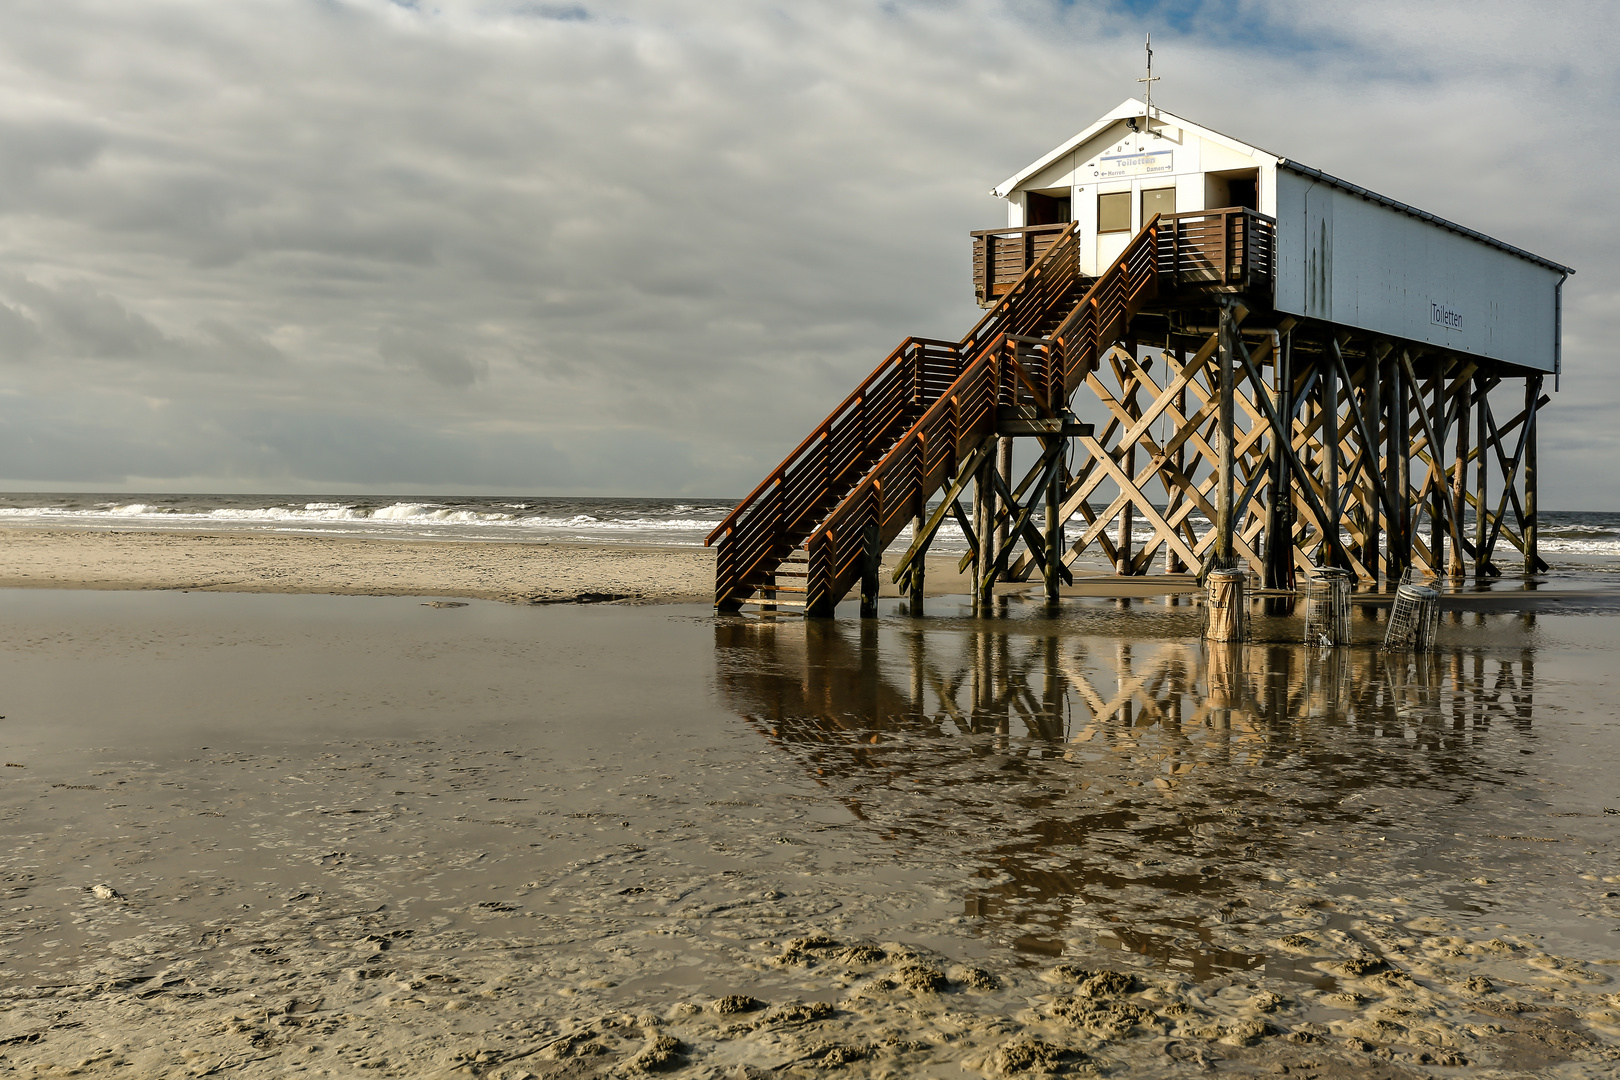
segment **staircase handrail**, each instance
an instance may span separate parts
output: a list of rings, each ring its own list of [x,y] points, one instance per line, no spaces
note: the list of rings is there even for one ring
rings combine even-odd
[[[850,412],[880,378],[903,362],[908,348],[913,343],[953,346],[962,350],[976,344],[986,328],[1008,320],[1015,312],[1017,303],[1026,293],[1026,283],[1042,274],[1046,266],[1061,257],[1064,249],[1075,246],[1077,230],[1071,226],[1070,231],[1060,238],[976,324],[958,343],[935,339],[908,337],[849,395],[746,497],[707,535],[703,544],[710,546],[729,529],[734,528],[739,520],[770,487],[779,482],[808,449],[828,435],[836,423]]]
[[[819,596],[841,597],[855,581],[865,554],[864,532],[876,518],[879,551],[886,547],[943,482],[950,470],[939,465],[966,460],[974,445],[993,433],[996,407],[1018,403],[1009,378],[1018,364],[1016,349],[1006,347],[1016,334],[1005,331],[969,355],[957,378],[807,538],[810,555],[808,603],[816,607]],[[1156,289],[1157,278],[1156,235],[1159,218],[1155,214],[1108,269],[1098,277],[1049,339],[1048,378],[1062,386],[1063,400],[1040,403],[1048,413],[1064,406],[1080,380],[1074,378],[1082,366],[1088,373],[1101,354],[1100,340]],[[929,442],[938,443],[941,430],[951,432],[949,450],[935,450],[930,466]],[[846,536],[853,542],[840,552],[839,536]],[[1003,386],[1013,390],[1010,399],[1002,402]],[[1062,382],[1052,376],[1060,365]],[[948,425],[944,414],[956,410]]]

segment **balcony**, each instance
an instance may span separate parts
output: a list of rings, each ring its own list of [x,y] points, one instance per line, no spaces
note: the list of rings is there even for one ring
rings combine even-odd
[[[1072,227],[1072,222],[1047,225],[986,230],[972,232],[974,281],[979,306],[990,307]]]
[[[1272,288],[1276,221],[1244,206],[1162,215],[1158,220],[1156,238],[1158,286],[1161,298],[1188,292],[1264,292],[1269,297]]]
[[[1171,301],[1216,292],[1263,294],[1269,298],[1273,285],[1276,220],[1242,206],[1161,215],[1148,224],[1155,229],[1157,292],[1162,299]],[[979,305],[989,308],[1075,224],[1062,224],[972,231],[974,284]]]

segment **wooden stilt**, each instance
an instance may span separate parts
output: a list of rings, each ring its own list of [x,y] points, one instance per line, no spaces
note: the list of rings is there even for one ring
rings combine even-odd
[[[1457,380],[1454,389],[1459,399],[1455,457],[1451,480],[1452,504],[1451,511],[1457,537],[1461,537],[1467,502],[1467,469],[1470,458],[1471,382],[1465,377]],[[1462,580],[1467,573],[1461,544],[1453,544],[1448,575],[1455,580]]]
[[[1013,484],[1012,472],[1013,466],[1013,438],[1004,436],[999,439],[996,467],[1002,482],[1002,486],[1010,490]],[[994,549],[997,558],[1009,542],[1009,521],[1004,519],[1005,511],[997,511],[993,500],[991,506],[996,524]]]
[[[1326,566],[1343,567],[1344,562],[1340,532],[1342,509],[1340,443],[1337,434],[1339,419],[1339,382],[1336,364],[1325,362],[1321,365],[1322,375],[1322,439],[1325,461],[1326,510],[1327,516],[1324,555]]]
[[[1488,575],[1490,570],[1486,540],[1487,536],[1488,476],[1487,463],[1488,437],[1487,433],[1488,393],[1483,376],[1475,376],[1476,427],[1478,446],[1474,456],[1476,465],[1475,472],[1475,578],[1480,579]]]
[[[912,563],[909,574],[908,602],[909,614],[913,617],[920,617],[923,613],[925,591],[926,548]],[[923,535],[926,525],[926,518],[920,511],[912,520],[912,535],[914,541]]]
[[[1523,453],[1524,490],[1522,531],[1524,558],[1524,576],[1531,577],[1539,572],[1539,537],[1537,491],[1538,474],[1536,448],[1538,417],[1536,408],[1544,378],[1538,374],[1526,378],[1526,408],[1527,423]]]
[[[1436,579],[1446,572],[1446,538],[1447,486],[1445,482],[1444,456],[1448,433],[1444,391],[1445,381],[1444,376],[1448,361],[1443,357],[1436,357],[1433,386],[1430,430],[1432,434],[1428,451],[1435,476],[1431,488],[1430,514],[1431,524],[1431,568]]]
[[[1126,500],[1119,514],[1116,544],[1116,574],[1127,575],[1132,574],[1134,563],[1133,538],[1132,534],[1134,524],[1133,503]],[[1126,475],[1134,477],[1136,473],[1136,443],[1131,441],[1125,448],[1123,457],[1120,463]],[[1140,420],[1141,416],[1137,391],[1134,387],[1122,403],[1133,420]],[[1132,361],[1137,361],[1137,346],[1134,340],[1128,339],[1124,345]]]
[[[1059,509],[1065,485],[1062,465],[1053,469],[1045,491],[1045,522],[1046,564],[1044,570],[1045,597],[1048,607],[1055,607],[1059,602],[1060,571],[1063,545],[1061,519]],[[1053,449],[1060,456],[1063,452],[1063,440],[1059,439]]]
[[[1174,545],[1166,543],[1166,573],[1184,573],[1188,568],[1178,554]],[[1165,517],[1174,520],[1174,514],[1184,497],[1179,486],[1171,482]],[[1186,467],[1186,450],[1184,441],[1177,444],[1173,457],[1176,476],[1184,476]],[[1178,416],[1186,416],[1186,390],[1183,384],[1175,393],[1174,408]],[[1185,364],[1185,353],[1177,347],[1174,351],[1175,364],[1179,371]]]
[[[1393,414],[1385,395],[1382,377],[1383,360],[1378,355],[1368,355],[1366,362],[1366,376],[1364,382],[1363,415],[1369,429],[1370,443],[1364,449],[1366,466],[1369,478],[1383,476],[1386,492],[1390,485],[1387,471],[1380,469],[1380,438]],[[1378,579],[1381,561],[1380,552],[1380,521],[1384,524],[1384,554],[1389,553],[1387,513],[1381,511],[1379,500],[1371,497],[1362,561],[1374,575],[1374,585]],[[1386,562],[1382,567],[1386,581],[1393,577],[1390,566]]]
[[[879,526],[874,522],[867,526],[863,539],[864,559],[861,582],[860,617],[864,619],[876,618],[879,587],[879,574],[882,552]]]
[[[996,467],[994,460],[987,456],[980,466],[974,484],[973,519],[973,530],[978,542],[972,562],[973,609],[975,614],[982,617],[987,614],[984,601],[986,575],[994,556],[989,549],[993,546],[993,532],[986,526],[990,516],[991,494],[990,472]]]
[[[1390,555],[1390,582],[1398,582],[1411,564],[1410,475],[1410,420],[1402,363],[1394,363],[1390,370],[1390,423],[1387,442],[1389,484],[1387,489],[1393,494],[1394,519],[1390,524],[1388,544]]]
[[[1291,363],[1292,359],[1292,333],[1281,336],[1279,353],[1273,357],[1277,413],[1283,424],[1270,430],[1270,497],[1267,509],[1266,534],[1266,566],[1264,580],[1267,589],[1293,588],[1292,522],[1288,457],[1285,451],[1293,412]]]
[[[1215,556],[1221,568],[1230,566],[1234,557],[1233,530],[1234,417],[1234,345],[1232,339],[1236,332],[1229,303],[1223,303],[1220,310],[1218,353],[1218,446]]]

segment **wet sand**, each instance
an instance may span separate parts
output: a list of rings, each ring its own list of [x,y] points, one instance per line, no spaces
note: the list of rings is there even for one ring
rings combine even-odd
[[[1015,601],[995,623],[961,618],[945,600],[932,618],[804,623],[711,618],[706,606],[562,608],[379,597],[35,590],[0,593],[0,815],[9,839],[0,860],[0,1074],[590,1077],[1196,1075],[1609,1077],[1620,1058],[1620,860],[1614,842],[1620,692],[1609,669],[1620,624],[1600,616],[1448,615],[1434,662],[1276,644],[1213,650],[1196,640],[1196,608],[1159,602],[1072,601],[1057,618]]]

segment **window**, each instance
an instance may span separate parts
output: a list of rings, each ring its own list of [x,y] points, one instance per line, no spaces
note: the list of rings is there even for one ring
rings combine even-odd
[[[1141,191],[1141,219],[1144,225],[1156,214],[1170,215],[1176,213],[1176,187],[1166,187],[1155,189],[1149,189]]]
[[[1131,231],[1131,202],[1129,191],[1112,193],[1098,194],[1098,222],[1097,229],[1099,233],[1123,231]]]

